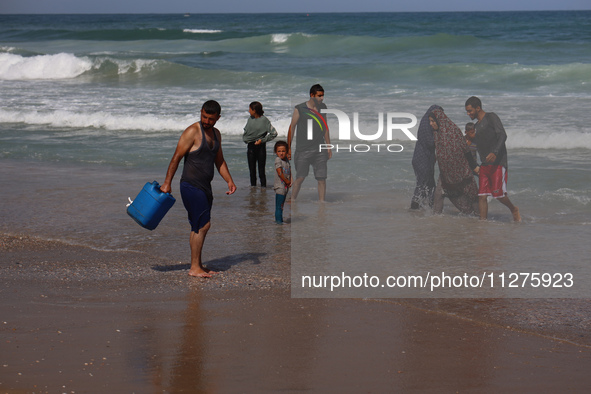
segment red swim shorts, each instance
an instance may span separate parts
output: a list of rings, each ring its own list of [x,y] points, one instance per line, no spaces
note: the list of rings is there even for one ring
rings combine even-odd
[[[479,176],[479,196],[491,196],[495,198],[503,198],[507,193],[507,172],[506,168],[500,165],[486,165],[480,167]]]

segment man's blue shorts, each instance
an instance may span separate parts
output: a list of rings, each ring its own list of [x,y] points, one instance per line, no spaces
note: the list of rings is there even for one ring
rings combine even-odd
[[[204,191],[186,182],[181,182],[180,189],[182,199],[184,206],[188,213],[188,219],[191,226],[191,230],[196,233],[210,221],[211,205]]]

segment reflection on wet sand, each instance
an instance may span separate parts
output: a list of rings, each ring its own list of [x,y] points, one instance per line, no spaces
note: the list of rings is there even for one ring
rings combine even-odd
[[[87,287],[82,298],[78,289],[59,290],[76,294],[76,298],[50,292],[42,299],[34,290],[26,293],[4,292],[0,312],[12,311],[12,316],[2,328],[3,340],[0,344],[2,389],[35,392],[41,387],[52,392],[65,385],[68,390],[82,392],[94,389],[112,392],[266,392],[288,391],[337,392],[453,392],[457,391],[500,392],[522,387],[532,391],[560,392],[565,387],[580,392],[590,385],[591,351],[587,346],[564,342],[507,327],[487,320],[492,314],[500,323],[511,305],[510,300],[406,300],[291,299],[288,291],[266,290],[202,290],[197,286],[166,293],[139,294],[137,281],[128,285],[109,292]]]
[[[214,381],[204,378],[207,362],[208,340],[204,326],[204,312],[201,305],[202,301],[201,293],[199,289],[194,288],[188,292],[186,297],[187,307],[180,317],[179,323],[183,323],[179,326],[180,334],[180,341],[176,349],[171,349],[173,358],[171,365],[170,378],[170,386],[167,391],[173,393],[185,392],[196,393],[214,392],[213,387],[209,386]]]
[[[193,288],[182,302],[186,308],[177,312],[156,336],[174,335],[170,330],[178,329],[178,340],[168,346],[153,350],[148,354],[160,354],[160,367],[152,366],[152,372],[159,374],[160,379],[152,379],[154,391],[178,392],[305,391],[321,392],[448,391],[464,391],[490,392],[489,387],[505,390],[522,385],[529,388],[556,388],[569,376],[580,376],[591,364],[588,350],[571,345],[538,337],[486,323],[481,320],[463,319],[453,313],[451,302],[465,305],[467,301],[443,300],[443,310],[437,311],[437,300],[409,300],[405,303],[388,300],[296,300],[272,291],[247,294],[204,294]],[[484,316],[490,308],[497,308],[498,300],[472,301]],[[567,371],[563,368],[566,358],[577,361]],[[584,382],[575,382],[572,387],[580,387]]]

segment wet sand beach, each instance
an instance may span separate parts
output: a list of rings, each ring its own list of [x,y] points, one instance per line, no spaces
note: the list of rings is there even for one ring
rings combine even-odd
[[[188,264],[175,263],[140,252],[109,252],[16,234],[0,236],[1,265],[0,344],[0,393],[46,392],[208,392],[481,392],[586,392],[591,385],[591,336],[588,300],[542,300],[498,299],[428,300],[291,299],[289,285],[289,260],[244,254],[229,266],[220,250],[210,258],[209,265],[222,271],[209,281],[187,277]]]

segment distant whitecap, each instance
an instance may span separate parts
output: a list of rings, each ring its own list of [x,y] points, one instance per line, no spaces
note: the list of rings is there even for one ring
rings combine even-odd
[[[222,30],[204,29],[185,29],[182,31],[186,33],[201,34],[211,34],[220,33],[224,32]]]

